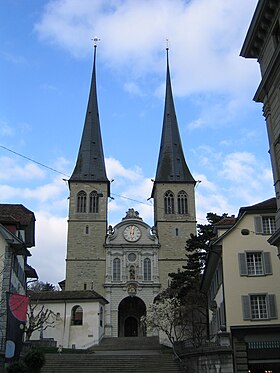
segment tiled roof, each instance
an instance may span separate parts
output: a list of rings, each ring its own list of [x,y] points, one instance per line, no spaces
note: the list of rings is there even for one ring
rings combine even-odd
[[[217,227],[221,227],[219,226],[224,227],[222,226],[226,227],[231,226],[235,224],[237,220],[238,219],[233,216],[231,217],[225,217],[223,218],[218,222],[214,224],[216,228]]]
[[[277,207],[276,202],[276,198],[274,197],[269,199],[253,205],[249,206],[241,207],[239,211],[239,216],[244,212],[246,211],[251,212],[260,211],[276,212]]]
[[[99,300],[105,302],[103,303],[108,303],[108,301],[103,297],[99,294],[93,290],[84,290],[80,291],[44,291],[38,292],[28,291],[28,294],[31,300],[52,301],[83,300]]]
[[[22,225],[27,226],[32,222],[36,220],[35,219],[34,213],[21,204],[0,204],[0,222],[3,223],[11,223],[18,222]]]

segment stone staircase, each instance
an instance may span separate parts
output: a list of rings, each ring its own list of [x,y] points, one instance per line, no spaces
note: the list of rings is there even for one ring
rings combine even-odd
[[[84,353],[64,353],[46,354],[46,363],[41,372],[42,373],[166,373],[181,373],[178,361],[174,360],[173,354],[169,351],[161,350],[157,337],[126,337],[124,338],[104,338],[100,344],[91,348]]]

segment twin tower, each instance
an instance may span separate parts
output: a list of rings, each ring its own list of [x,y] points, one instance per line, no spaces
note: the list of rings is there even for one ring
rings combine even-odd
[[[156,295],[168,286],[168,273],[177,271],[185,263],[185,243],[191,233],[195,233],[196,220],[194,188],[196,183],[186,163],[180,137],[173,98],[170,75],[168,49],[167,58],[166,88],[162,135],[156,174],[151,195],[154,202],[154,226],[150,228],[133,208],[129,209],[122,221],[114,227],[108,226],[108,199],[110,195],[110,182],[107,177],[103,150],[97,99],[96,76],[96,46],[94,46],[94,54],[93,69],[88,104],[81,141],[75,168],[68,182],[70,190],[65,290],[77,291],[86,290],[93,290],[108,300],[104,316],[105,334],[109,336],[143,336],[146,332],[141,328],[140,317],[146,313],[147,306],[152,303]]]

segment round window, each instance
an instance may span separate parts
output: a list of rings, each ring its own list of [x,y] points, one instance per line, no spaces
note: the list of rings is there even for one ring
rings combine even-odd
[[[130,262],[134,262],[136,259],[136,254],[134,253],[129,253],[128,255],[128,259]]]

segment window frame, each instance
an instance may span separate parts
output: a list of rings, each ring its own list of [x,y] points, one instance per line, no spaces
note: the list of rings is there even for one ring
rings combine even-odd
[[[242,295],[241,297],[243,316],[243,320],[258,321],[269,320],[273,319],[277,319],[277,311],[276,298],[275,294],[259,293],[253,293],[255,294]],[[255,317],[253,314],[252,309],[252,302],[256,300],[257,300],[258,314],[260,316],[261,316],[260,302],[258,302],[262,299],[265,300],[265,304],[266,310],[265,308],[266,317]]]
[[[272,275],[272,271],[271,254],[269,251],[266,252],[262,250],[249,250],[238,254],[239,268],[240,276],[255,277],[259,277],[268,275]],[[254,266],[255,272],[255,273],[250,272],[248,268],[248,255],[255,255],[261,255],[261,257],[262,273],[257,273],[256,269]]]
[[[112,278],[113,281],[120,281],[121,279],[121,259],[118,257],[117,257],[113,259]]]
[[[71,314],[71,326],[82,326],[83,324],[83,309],[80,305],[76,305],[72,307]],[[79,317],[77,317],[77,315],[82,315]]]
[[[147,257],[143,259],[143,280],[146,281],[151,281],[152,277],[151,264],[151,259]]]
[[[258,216],[254,216],[255,233],[259,235],[259,234],[264,235],[271,235],[275,233],[276,229],[276,222],[275,215],[260,215]],[[265,226],[265,220],[268,219],[268,231],[267,228]]]

